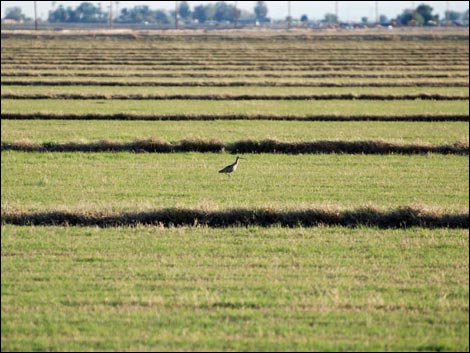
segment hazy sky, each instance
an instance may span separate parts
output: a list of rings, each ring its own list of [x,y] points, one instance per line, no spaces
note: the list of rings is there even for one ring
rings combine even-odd
[[[364,16],[375,19],[375,1],[339,1],[339,15],[340,19],[346,21],[351,20],[358,21]],[[292,13],[293,17],[297,18],[306,13],[310,19],[322,19],[327,12],[334,13],[335,7],[335,1],[292,1]],[[412,7],[412,1],[378,1],[379,13],[384,14],[388,17],[394,17],[404,9]],[[174,8],[174,1],[119,1],[119,8],[145,4],[154,9],[160,8],[169,10]],[[6,8],[16,6],[22,7],[25,14],[32,18],[34,14],[34,9],[33,1],[1,1],[1,17],[4,17]],[[287,1],[266,1],[269,9],[268,16],[277,19],[287,17]],[[446,1],[415,1],[416,6],[422,3],[430,4],[434,9],[442,18],[446,9]],[[48,11],[52,8],[52,1],[38,1],[38,15],[43,18],[47,18]],[[450,10],[463,11],[469,9],[468,1],[449,1]],[[252,10],[256,1],[238,1],[238,6],[243,9]],[[57,6],[60,4],[75,7],[83,1],[57,1]],[[192,8],[196,5],[203,3],[210,3],[216,1],[189,1]],[[101,0],[103,8],[106,8],[110,2]],[[89,1],[95,3],[99,3],[100,1]],[[116,2],[112,2],[114,7]]]

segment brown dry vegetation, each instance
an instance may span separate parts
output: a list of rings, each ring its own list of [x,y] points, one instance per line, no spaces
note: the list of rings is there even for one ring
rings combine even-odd
[[[273,95],[251,94],[205,94],[201,95],[197,94],[162,94],[158,95],[152,94],[87,94],[83,93],[69,94],[62,94],[64,93],[55,94],[2,93],[1,97],[5,99],[38,99],[93,100],[113,99],[116,100],[182,100],[186,99],[197,100],[292,100],[382,100],[430,100],[448,101],[455,100],[469,100],[469,95],[451,95],[427,93],[411,94],[399,94],[395,95],[385,94],[327,94],[281,95],[271,94]]]
[[[426,114],[390,115],[326,115],[322,114],[309,116],[299,115],[270,115],[252,114],[254,115],[242,114],[225,115],[203,114],[198,115],[194,114],[164,115],[153,114],[62,114],[40,113],[2,113],[2,119],[15,120],[30,120],[34,119],[49,120],[173,120],[177,121],[192,120],[210,121],[211,120],[275,120],[298,121],[425,121],[429,122],[438,121],[462,121],[469,122],[469,114]]]
[[[28,213],[14,212],[2,214],[2,224],[28,225],[83,226],[113,227],[120,226],[155,225],[160,226],[207,226],[211,227],[252,226],[263,226],[309,227],[325,225],[353,227],[363,226],[383,228],[393,228],[422,227],[435,228],[439,227],[450,228],[469,228],[469,213],[444,213],[409,207],[405,207],[383,211],[369,207],[354,210],[314,209],[292,210],[254,209],[234,209],[222,211],[216,211],[174,208],[157,210],[152,212],[133,212],[116,214],[92,213],[76,213],[56,211],[48,212]]]
[[[469,155],[469,142],[458,142],[453,144],[437,145],[410,144],[406,145],[386,142],[387,141],[322,141],[300,142],[285,142],[270,140],[254,141],[250,140],[238,141],[227,144],[219,141],[189,140],[183,140],[177,143],[170,143],[166,141],[150,139],[148,140],[139,140],[127,143],[108,141],[100,141],[92,143],[77,143],[73,142],[63,143],[44,143],[40,144],[25,141],[19,142],[1,142],[1,151],[9,151],[7,150],[34,152],[121,152],[125,151],[141,153],[145,152],[162,153],[189,152],[206,152],[219,153],[223,152],[238,153],[280,153],[291,154],[324,153],[371,154],[421,154],[432,153]]]

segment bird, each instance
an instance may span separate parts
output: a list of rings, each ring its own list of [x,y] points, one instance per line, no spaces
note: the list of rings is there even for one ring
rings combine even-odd
[[[237,156],[236,161],[233,163],[220,170],[219,169],[219,173],[226,173],[229,175],[237,169],[239,162],[240,159],[242,159],[241,157]]]

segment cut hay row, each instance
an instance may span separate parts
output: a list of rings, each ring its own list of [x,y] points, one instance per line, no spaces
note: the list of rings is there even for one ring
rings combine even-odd
[[[242,53],[230,55],[226,54],[222,55],[214,54],[189,55],[185,54],[177,55],[173,53],[166,55],[157,52],[146,55],[132,54],[122,53],[114,55],[102,55],[77,53],[57,54],[53,52],[49,54],[25,55],[19,55],[5,54],[1,57],[2,62],[17,61],[35,61],[39,60],[46,61],[73,60],[96,61],[118,61],[122,60],[145,61],[200,61],[204,60],[217,62],[221,61],[252,62],[262,61],[271,62],[299,62],[310,61],[314,62],[325,61],[336,61],[341,60],[355,62],[376,62],[400,60],[407,62],[427,62],[431,61],[442,62],[468,61],[468,54],[463,53],[460,55],[448,55],[448,56],[432,54],[418,56],[414,55],[401,56],[380,54],[364,56],[365,55],[346,55],[328,54],[320,55],[316,54],[304,55],[299,55],[294,53],[278,55],[274,55]]]
[[[1,120],[137,120],[152,121],[156,120],[167,121],[186,121],[191,120],[198,121],[227,120],[268,120],[299,121],[404,121],[410,122],[414,121],[431,122],[461,121],[466,122],[470,121],[468,114],[420,114],[398,115],[327,115],[323,114],[315,115],[290,115],[246,114],[234,114],[230,115],[226,114],[181,114],[177,115],[139,114],[124,114],[120,113],[114,114],[61,114],[39,113],[10,113],[6,112],[1,115]]]
[[[401,43],[386,42],[385,45],[369,42],[343,43],[338,46],[337,44],[296,42],[292,41],[288,43],[280,43],[272,42],[267,45],[260,43],[253,44],[248,42],[237,45],[233,43],[224,43],[223,47],[235,53],[259,54],[270,53],[284,55],[286,51],[311,54],[314,49],[316,54],[321,53],[354,54],[373,55],[377,53],[391,54],[398,49],[397,55],[423,55],[424,50],[430,54],[444,54],[452,47],[450,55],[469,52],[468,43],[449,41],[422,44],[418,43],[409,43],[405,46]],[[38,46],[38,41],[6,41],[2,42],[1,52],[7,52],[26,53],[30,54],[56,52],[81,54],[79,53],[128,53],[132,54],[147,53],[176,53],[187,54],[188,49],[195,53],[220,54],[220,45],[215,46],[210,43],[197,42],[193,43],[181,41],[178,45],[168,45],[164,42],[159,43],[155,42],[136,41],[127,46],[125,42],[121,42],[119,47],[108,46],[106,41],[100,41],[98,45],[89,46],[90,42],[86,41],[46,41],[47,45]],[[25,42],[32,45],[26,47],[20,45]]]
[[[374,82],[301,82],[255,81],[250,82],[246,81],[190,81],[184,82],[146,81],[108,81],[86,80],[82,81],[60,80],[49,81],[45,80],[1,80],[1,86],[99,86],[119,86],[150,87],[469,87],[469,80],[447,81],[428,81],[412,82],[408,81]]]
[[[272,226],[295,227],[338,226],[357,227],[400,228],[417,227],[434,228],[469,228],[469,213],[443,213],[408,207],[402,207],[394,209],[383,211],[372,208],[360,208],[353,210],[312,209],[300,210],[244,209],[231,209],[223,211],[208,211],[197,209],[185,209],[173,208],[144,212],[132,212],[108,214],[102,213],[77,213],[58,211],[27,213],[2,212],[1,224],[51,226],[86,226],[109,227],[151,225],[170,227],[170,226],[178,226],[233,227],[246,227],[250,226],[267,227]]]
[[[50,152],[116,152],[155,153],[195,152],[206,153],[219,153],[226,152],[235,154],[240,153],[258,153],[307,154],[330,153],[353,154],[424,154],[431,153],[469,155],[469,142],[458,142],[453,144],[437,145],[411,144],[399,144],[382,141],[330,141],[286,142],[271,140],[254,141],[250,140],[237,141],[232,143],[224,143],[219,141],[185,140],[175,143],[170,143],[166,141],[151,139],[128,142],[102,141],[87,143],[78,143],[72,142],[58,143],[8,142],[1,142],[1,151]]]
[[[40,31],[16,30],[2,30],[1,35],[2,39],[44,40],[99,39],[109,38],[133,41],[137,39],[143,39],[147,42],[165,43],[200,41],[208,43],[232,42],[255,43],[266,42],[270,43],[274,40],[278,42],[285,43],[296,41],[307,43],[312,42],[334,42],[338,43],[356,41],[378,41],[388,43],[393,43],[397,41],[428,41],[432,43],[436,41],[455,41],[468,42],[469,38],[468,31],[456,31],[452,33],[435,31],[431,33],[425,31],[409,33],[404,32],[370,33],[337,32],[327,33],[323,32],[315,33],[310,31],[301,33],[295,32],[290,33],[282,32],[271,33],[267,31],[245,32],[229,32],[225,30],[205,32],[165,31],[161,32],[151,31],[141,31],[137,32],[129,31],[124,32],[102,31],[64,31],[60,32],[47,30]]]
[[[389,43],[385,46],[377,45],[377,43],[354,43],[330,46],[323,43],[311,43],[293,42],[289,45],[285,43],[278,44],[274,42],[267,46],[260,43],[253,44],[245,43],[238,45],[231,43],[215,46],[201,42],[197,43],[180,42],[177,46],[169,46],[164,43],[147,43],[139,41],[134,42],[131,46],[127,46],[122,41],[119,48],[107,46],[105,41],[101,41],[98,45],[91,47],[83,45],[84,41],[65,42],[68,46],[57,46],[59,42],[47,41],[48,46],[40,47],[36,46],[36,41],[27,42],[23,41],[18,41],[15,46],[9,46],[7,41],[3,41],[1,49],[2,53],[15,53],[19,55],[47,54],[51,52],[82,54],[113,55],[121,53],[127,54],[144,55],[152,53],[170,55],[174,53],[188,55],[187,50],[189,49],[197,55],[209,54],[222,55],[228,55],[220,51],[221,47],[229,49],[235,54],[285,55],[286,52],[310,55],[334,54],[357,55],[390,54],[417,56],[424,56],[423,51],[433,55],[445,55],[451,46],[452,50],[448,55],[456,55],[469,52],[468,43],[459,42],[438,42],[426,45],[410,45],[405,46],[401,43]],[[22,43],[32,44],[28,47],[21,46]],[[401,51],[396,52],[397,48]]]
[[[241,72],[233,73],[226,73],[222,72],[212,73],[201,73],[181,72],[177,73],[157,72],[104,72],[98,71],[84,72],[62,71],[64,72],[52,71],[10,71],[4,70],[1,74],[2,77],[102,77],[122,77],[175,78],[270,78],[403,78],[407,79],[412,78],[469,78],[469,73],[435,73],[431,72],[427,73],[388,73],[384,72],[378,73],[354,73],[350,72],[332,73],[294,73],[288,72],[283,74],[265,73],[245,73]]]
[[[314,94],[292,95],[286,95],[236,94],[138,94],[88,94],[84,93],[68,94],[38,94],[16,93],[1,93],[1,98],[8,99],[53,99],[76,100],[208,100],[213,101],[236,100],[381,100],[385,101],[400,100],[430,100],[445,101],[466,100],[470,99],[468,95],[448,95],[427,93],[394,95],[386,94]]]
[[[275,60],[189,60],[158,60],[154,59],[150,60],[107,60],[85,59],[58,60],[52,59],[48,60],[43,58],[35,60],[2,60],[1,64],[31,65],[52,64],[87,65],[91,66],[98,65],[105,63],[109,65],[151,65],[174,66],[196,66],[201,65],[224,66],[278,65],[278,66],[287,65],[343,66],[360,64],[365,66],[369,65],[386,65],[395,64],[397,60],[345,60],[341,59],[331,60],[287,60],[283,59]],[[438,60],[431,59],[422,61],[410,60],[400,60],[400,65],[413,66],[440,65],[445,67],[458,65],[462,66],[469,65],[469,60]]]
[[[171,71],[205,71],[209,70],[222,71],[264,71],[262,70],[286,72],[287,71],[297,72],[308,71],[350,71],[354,70],[369,71],[384,71],[384,65],[362,65],[340,66],[299,65],[294,66],[264,65],[236,66],[215,66],[208,64],[203,65],[180,67],[176,67],[160,65],[122,65],[121,70],[127,70],[126,66],[133,71],[154,71],[158,70]],[[2,69],[19,70],[32,70],[51,69],[59,71],[62,70],[72,70],[76,71],[83,70],[107,70],[115,71],[117,67],[103,63],[98,63],[95,65],[79,65],[59,64],[55,65],[47,64],[25,65],[14,64],[2,64]],[[389,71],[445,71],[449,72],[460,71],[468,71],[468,65],[458,65],[450,67],[446,66],[427,65],[415,66],[393,64],[395,65],[387,65],[386,69]]]

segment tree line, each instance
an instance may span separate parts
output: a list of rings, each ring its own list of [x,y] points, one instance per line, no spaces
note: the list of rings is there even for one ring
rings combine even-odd
[[[180,21],[187,23],[227,22],[232,23],[236,21],[251,23],[257,22],[262,23],[271,21],[268,15],[268,7],[264,1],[257,1],[252,11],[238,9],[231,3],[220,1],[213,3],[197,5],[192,9],[187,1],[180,1],[177,9],[170,11],[159,9],[152,9],[146,5],[140,5],[121,9],[112,21],[119,23],[124,23],[169,25],[174,23],[176,11]],[[83,2],[75,8],[62,5],[53,8],[48,15],[48,22],[53,23],[107,23],[109,16],[109,8],[103,9],[100,3]],[[379,23],[394,23],[405,26],[410,25],[419,26],[436,25],[439,20],[439,15],[433,13],[434,9],[426,4],[421,4],[415,9],[406,9],[394,19],[389,19],[384,15],[380,16]],[[23,14],[20,7],[7,8],[5,18],[21,22],[26,22],[32,20]],[[469,21],[469,10],[463,12],[449,11],[444,15],[450,21]],[[335,14],[327,13],[321,21],[325,23],[338,23],[339,21]],[[308,15],[304,14],[299,19],[304,23],[309,21]],[[368,17],[362,17],[362,23],[369,23]]]

